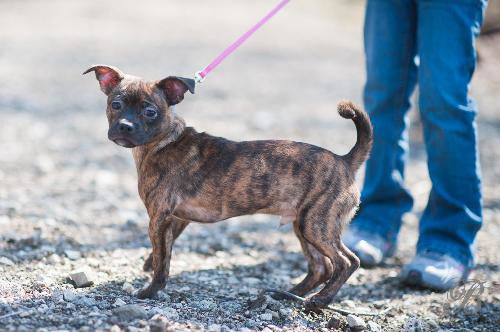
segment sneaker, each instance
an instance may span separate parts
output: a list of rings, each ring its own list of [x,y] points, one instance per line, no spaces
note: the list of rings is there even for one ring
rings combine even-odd
[[[349,228],[343,236],[343,241],[346,246],[357,255],[363,267],[373,267],[381,264],[385,258],[394,255],[395,249],[395,244],[377,234],[361,231],[354,228]]]
[[[427,251],[417,254],[411,262],[403,267],[401,274],[402,281],[408,285],[422,287],[438,291],[446,291],[457,286],[461,282],[466,281],[470,271],[466,266],[453,258],[447,255],[438,252],[430,251]]]

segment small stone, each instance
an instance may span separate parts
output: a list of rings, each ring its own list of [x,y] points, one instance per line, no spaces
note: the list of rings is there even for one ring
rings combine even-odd
[[[39,250],[44,253],[47,254],[51,254],[55,253],[56,249],[54,246],[48,245],[41,245],[40,249]]]
[[[138,224],[136,220],[131,219],[127,219],[126,224],[127,227],[132,228],[138,228]]]
[[[159,300],[161,300],[163,302],[170,302],[170,300],[171,300],[169,295],[165,292],[164,291],[160,291],[157,296]]]
[[[145,309],[138,305],[130,304],[131,305],[126,305],[116,308],[113,310],[113,314],[122,320],[127,321],[135,319],[145,319],[147,318],[147,314],[145,310]]]
[[[78,288],[87,287],[93,285],[94,282],[93,282],[90,270],[89,269],[85,269],[85,270],[70,273],[69,277],[74,283],[77,289]]]
[[[150,319],[150,321],[158,319],[167,319],[161,315],[163,314],[154,314]]]
[[[257,310],[262,311],[266,309],[267,307],[266,297],[262,295],[261,295],[256,298],[256,299],[251,301],[248,308],[251,310]]]
[[[2,257],[4,256],[0,257],[0,265],[13,266],[15,265],[13,261],[6,257]]]
[[[255,288],[249,288],[248,290],[248,294],[252,296],[258,295],[261,291],[259,289]]]
[[[134,288],[130,283],[126,282],[125,282],[122,287],[122,290],[131,295],[133,294],[135,290]]]
[[[49,308],[46,304],[42,304],[38,306],[37,310],[39,313],[43,313],[49,310]]]
[[[230,284],[238,284],[239,282],[239,281],[236,277],[232,276],[228,278],[227,281]]]
[[[64,292],[63,290],[63,299],[68,302],[73,302],[76,298],[77,296],[73,291],[69,290],[65,290]]]
[[[88,306],[92,306],[96,305],[96,301],[92,298],[86,297],[87,296],[83,296],[79,297],[75,300],[72,302],[78,305]]]
[[[22,312],[17,316],[22,317],[27,317],[31,315],[31,311],[24,311]]]
[[[165,332],[167,329],[167,323],[166,318],[162,317],[159,317],[155,319],[150,320],[149,326],[150,332]]]
[[[199,302],[197,306],[202,310],[207,311],[214,309],[216,306],[216,305],[213,301],[207,300],[203,300]]]
[[[426,321],[431,330],[435,330],[439,329],[439,324],[434,320],[429,318],[427,319],[426,320]]]
[[[213,324],[209,326],[208,329],[209,332],[221,332],[222,328],[221,325],[217,324]]]
[[[204,329],[203,325],[200,323],[193,321],[187,321],[188,328],[192,330],[199,330],[203,331]]]
[[[366,324],[368,325],[368,330],[372,332],[380,332],[382,331],[379,325],[376,323],[372,321],[370,321]]]
[[[173,303],[172,306],[174,309],[178,309],[182,310],[184,307],[182,303]]]
[[[175,309],[170,307],[165,307],[163,313],[168,319],[175,321],[179,319],[179,315]]]
[[[356,306],[355,302],[351,300],[345,300],[340,303],[350,308],[355,308]]]
[[[97,259],[93,258],[87,258],[87,260],[86,261],[88,265],[95,268],[99,267],[100,263],[101,262]]]
[[[265,314],[261,314],[260,317],[263,320],[267,321],[271,321],[273,317],[271,313],[263,313]]]
[[[245,324],[246,327],[251,328],[255,328],[263,323],[259,320],[255,320],[249,319],[247,320],[246,320],[244,324]]]
[[[37,275],[35,280],[35,284],[40,287],[46,287],[51,284],[51,280],[46,277],[42,275]]]
[[[404,328],[404,332],[423,332],[424,330],[422,322],[417,318],[415,317],[410,317],[406,322]]]
[[[67,258],[71,260],[76,260],[81,258],[81,253],[79,251],[71,250],[65,250],[65,252],[64,252]]]
[[[342,321],[337,317],[334,316],[328,321],[327,326],[329,329],[333,329],[337,330],[341,329],[342,323]]]
[[[290,317],[292,315],[293,311],[292,309],[288,308],[283,308],[279,310],[280,315],[285,318]]]
[[[268,308],[273,310],[278,311],[282,308],[283,308],[283,304],[280,302],[267,295],[265,295],[265,301],[267,305]]]
[[[154,317],[155,316],[163,314],[163,310],[160,308],[156,307],[152,307],[152,308],[148,310],[148,313],[149,315]]]
[[[349,326],[350,327],[354,329],[364,329],[366,326],[364,320],[357,316],[350,314],[347,317],[347,322]]]
[[[121,332],[121,328],[117,325],[113,325],[110,329],[109,331],[112,332]]]
[[[117,298],[113,304],[113,306],[117,307],[126,305],[126,302],[119,298]]]
[[[61,259],[57,254],[53,254],[47,257],[47,263],[49,264],[56,265],[61,263]]]
[[[143,329],[132,326],[128,326],[127,328],[127,332],[144,332],[144,330]]]
[[[243,278],[243,283],[245,283],[253,286],[254,285],[255,285],[261,282],[261,280],[256,278],[250,277],[246,277],[248,278]]]
[[[192,289],[188,286],[184,286],[180,288],[179,291],[182,292],[188,292]]]

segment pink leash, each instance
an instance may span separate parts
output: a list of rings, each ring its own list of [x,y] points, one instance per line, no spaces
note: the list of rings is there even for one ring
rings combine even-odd
[[[270,20],[274,16],[284,7],[291,1],[289,0],[282,0],[277,6],[256,24],[249,30],[240,37],[227,48],[218,56],[206,67],[203,70],[196,73],[194,78],[197,83],[201,83],[211,71],[217,67],[222,61],[237,49],[251,36],[260,28]]]

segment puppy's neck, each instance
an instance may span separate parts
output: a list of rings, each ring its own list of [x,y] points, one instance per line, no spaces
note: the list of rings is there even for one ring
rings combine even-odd
[[[173,113],[172,122],[167,131],[158,139],[150,143],[139,146],[132,149],[132,153],[135,161],[138,173],[140,172],[141,166],[145,160],[150,156],[155,154],[169,145],[177,141],[184,131],[185,131],[186,125],[184,120],[175,114]]]

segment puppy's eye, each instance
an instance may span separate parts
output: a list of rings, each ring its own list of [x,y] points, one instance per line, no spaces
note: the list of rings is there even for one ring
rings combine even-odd
[[[120,110],[122,107],[122,105],[120,101],[113,101],[111,104],[111,108],[114,110]]]
[[[157,110],[153,107],[149,106],[150,107],[145,108],[143,112],[144,116],[149,119],[155,119],[158,115],[158,114]]]

